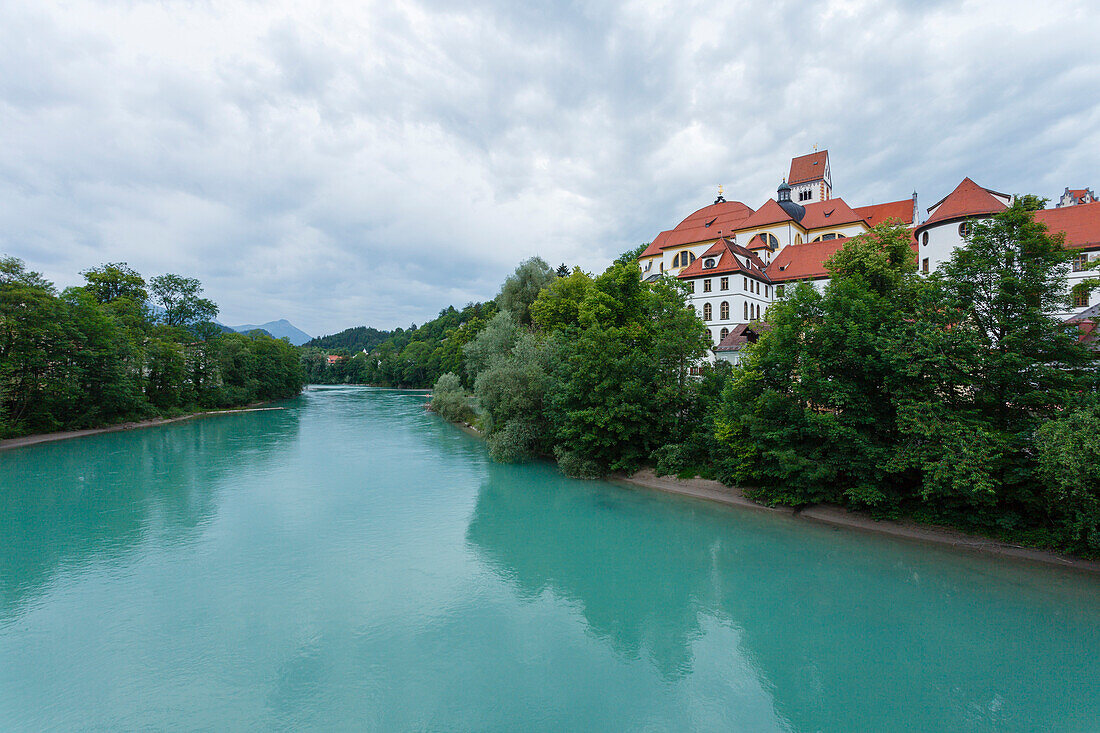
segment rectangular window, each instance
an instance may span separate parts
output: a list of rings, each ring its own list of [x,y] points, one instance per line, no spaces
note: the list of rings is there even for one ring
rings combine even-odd
[[[785,286],[783,285],[777,285],[776,292],[776,297],[782,297],[784,293],[784,290]]]
[[[743,289],[747,291],[748,289],[748,281],[747,277],[743,277]]]
[[[694,293],[695,293],[696,289],[695,288],[695,281],[688,281],[688,284],[687,282],[689,292]]]
[[[709,278],[703,281],[703,292],[711,292],[712,288],[712,282]]]
[[[1074,307],[1087,307],[1089,304],[1089,295],[1087,292],[1079,293],[1075,292],[1073,295],[1073,301]]]
[[[765,286],[765,297],[771,297],[770,294],[770,286]]]
[[[1084,253],[1075,256],[1072,263],[1072,271],[1077,272],[1082,271],[1086,269],[1088,261],[1088,253]]]
[[[724,291],[729,289],[729,277],[722,277],[720,281],[720,289]]]
[[[930,263],[929,258],[924,258],[922,261],[922,271],[925,275],[929,273],[929,267]]]

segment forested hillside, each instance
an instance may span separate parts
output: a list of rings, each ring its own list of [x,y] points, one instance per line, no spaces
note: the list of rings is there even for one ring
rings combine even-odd
[[[350,354],[365,350],[370,351],[391,336],[392,332],[378,330],[372,327],[360,326],[347,329],[338,333],[314,338],[303,344],[303,348],[311,348],[333,352],[342,350]]]
[[[0,437],[59,430],[96,427],[124,421],[186,413],[207,408],[236,406],[297,395],[304,381],[297,348],[268,336],[228,333],[212,322],[219,308],[203,296],[200,281],[168,273],[147,281],[124,263],[107,264],[84,271],[85,285],[58,292],[54,286],[15,257],[0,258]]]
[[[336,348],[322,350],[310,348],[303,354],[307,381],[317,384],[372,384],[380,386],[408,388],[428,388],[443,373],[461,368],[463,363],[462,347],[472,339],[496,311],[495,302],[472,303],[459,310],[449,307],[440,312],[438,317],[420,326],[392,331],[366,354],[359,350]],[[334,355],[346,357],[330,365],[326,355]],[[368,333],[385,334],[373,329],[365,329]],[[355,336],[349,336],[348,343],[355,343]],[[359,329],[350,329],[343,334]]]

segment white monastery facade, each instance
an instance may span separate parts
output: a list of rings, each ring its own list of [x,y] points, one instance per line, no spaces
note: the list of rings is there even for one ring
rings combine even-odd
[[[881,204],[853,208],[841,198],[833,196],[828,150],[794,158],[787,178],[780,184],[775,199],[768,199],[756,210],[738,201],[726,201],[721,192],[715,202],[691,214],[672,229],[660,232],[639,258],[639,265],[646,280],[666,274],[684,281],[691,292],[691,305],[707,326],[717,358],[737,362],[744,344],[753,342],[763,328],[766,309],[792,284],[805,281],[823,289],[829,278],[824,264],[847,240],[887,221],[911,228],[919,269],[924,275],[935,271],[961,245],[971,223],[1003,211],[1012,204],[1013,196],[982,187],[968,178],[927,210],[927,218],[921,221],[915,191],[911,197]],[[1068,190],[1056,207],[1034,212],[1052,233],[1064,232],[1066,246],[1079,251],[1069,275],[1070,286],[1089,276],[1100,276],[1098,271],[1086,272],[1084,263],[1100,257],[1100,204],[1088,189]],[[1097,295],[1073,300],[1063,315],[1075,316],[1100,300]]]

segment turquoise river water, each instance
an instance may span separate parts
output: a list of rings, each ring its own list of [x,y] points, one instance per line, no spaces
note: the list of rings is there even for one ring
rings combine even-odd
[[[423,410],[423,395],[359,388],[313,388],[280,410],[212,417],[169,426],[97,436],[0,452],[0,730],[753,731],[1100,731],[1100,578],[817,526],[805,521],[610,484],[567,480],[551,464],[496,465],[480,442]]]

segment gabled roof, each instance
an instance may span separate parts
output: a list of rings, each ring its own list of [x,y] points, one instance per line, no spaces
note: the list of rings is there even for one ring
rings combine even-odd
[[[1065,247],[1076,249],[1085,249],[1100,248],[1100,202],[1042,210],[1034,212],[1034,219],[1046,225],[1051,234],[1065,232]]]
[[[765,282],[770,282],[763,262],[756,254],[741,246],[734,244],[727,239],[722,238],[709,248],[703,256],[699,257],[678,273],[677,278],[690,279],[735,273],[745,274]],[[706,259],[718,257],[716,267],[704,269],[703,264]],[[747,260],[747,266],[743,260]]]
[[[768,199],[759,209],[739,225],[738,229],[747,229],[767,226],[774,224],[793,221],[790,215],[773,199]]]
[[[863,221],[863,217],[859,215],[840,198],[834,198],[824,201],[810,203],[805,205],[806,213],[801,222],[802,227],[808,231],[810,230],[838,226]]]
[[[825,150],[801,156],[792,159],[789,175],[787,181],[791,185],[805,182],[819,180],[824,178],[829,151]]]
[[[1005,210],[1008,206],[996,196],[1007,198],[1006,194],[983,188],[967,177],[946,197],[929,208],[930,217],[921,228],[940,222],[973,216],[994,214]]]
[[[707,241],[732,232],[741,226],[743,221],[752,216],[753,210],[739,201],[723,201],[702,208],[694,212],[678,224],[674,229],[661,232],[641,256],[646,257],[656,254],[667,248]]]
[[[914,215],[914,202],[911,198],[896,201],[854,208],[855,213],[863,219],[872,227],[885,222],[893,220],[899,221],[903,224],[912,224]]]
[[[771,330],[771,326],[765,322],[758,322],[753,324],[744,323],[736,325],[720,343],[713,348],[713,352],[732,352],[739,351],[754,340],[751,336],[758,336],[763,332]]]
[[[839,237],[832,240],[787,246],[780,250],[767,268],[767,273],[772,282],[782,282],[796,280],[830,277],[824,263],[848,241],[848,237]]]

